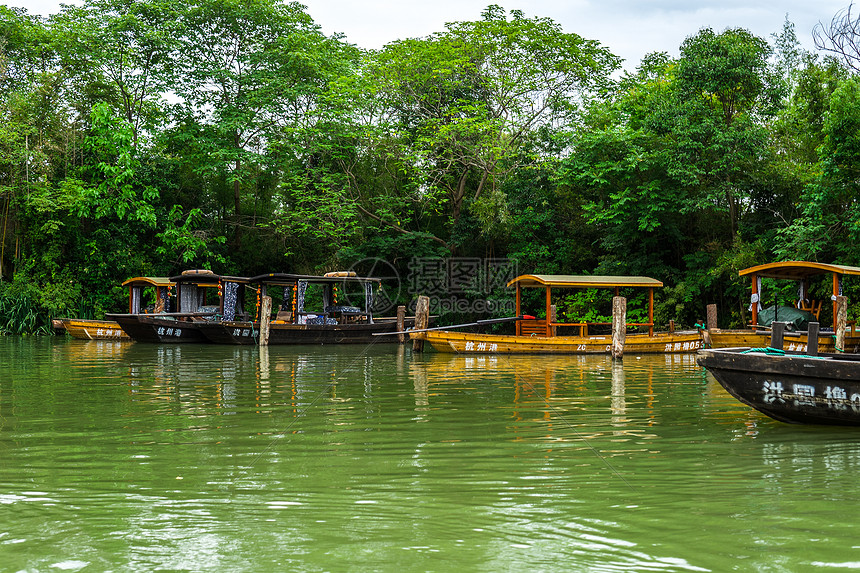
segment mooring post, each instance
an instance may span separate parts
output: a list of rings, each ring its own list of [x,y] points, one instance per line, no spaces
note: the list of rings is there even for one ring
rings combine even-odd
[[[259,345],[262,346],[267,346],[269,341],[269,333],[272,304],[272,298],[268,296],[263,296],[261,299],[261,307]]]
[[[404,332],[405,328],[405,316],[406,306],[398,306],[396,313],[396,324],[398,335],[398,343],[404,343],[406,339],[406,336]]]
[[[784,346],[784,334],[786,323],[775,321],[771,323],[772,332],[771,330],[771,340],[770,347],[779,350],[783,350]]]
[[[807,341],[807,346],[806,353],[813,356],[818,356],[819,327],[819,322],[811,322],[808,324]]]
[[[615,359],[621,359],[623,355],[623,351],[626,335],[626,298],[616,295],[613,299],[612,341],[611,348],[611,356]]]
[[[845,335],[847,324],[847,296],[840,295],[836,297],[836,307],[835,330],[836,338],[835,345],[837,352],[844,352],[845,348]]]
[[[428,328],[429,320],[429,297],[423,295],[418,297],[416,308],[415,321],[415,329],[419,330]],[[419,333],[413,336],[413,352],[423,352],[425,333]]]
[[[706,308],[706,330],[716,330],[718,327],[718,323],[717,304],[709,304]]]

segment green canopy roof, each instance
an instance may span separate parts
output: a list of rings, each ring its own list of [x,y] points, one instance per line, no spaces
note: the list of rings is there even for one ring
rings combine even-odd
[[[150,285],[160,287],[169,286],[174,284],[168,277],[158,277],[142,276],[140,277],[135,277],[125,280],[122,284],[122,286],[128,286],[132,285],[137,286],[143,286]]]
[[[782,279],[799,280],[813,276],[823,274],[860,275],[860,267],[856,267],[844,265],[812,262],[806,261],[784,261],[755,266],[739,271],[739,276],[754,274],[762,277]]]
[[[521,275],[510,281],[507,286],[518,285],[522,287],[545,287],[588,288],[641,287],[662,287],[663,283],[653,278],[641,276],[603,276],[581,275]]]

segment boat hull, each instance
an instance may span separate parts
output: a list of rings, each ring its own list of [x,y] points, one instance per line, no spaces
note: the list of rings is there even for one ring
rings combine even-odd
[[[764,348],[770,345],[771,336],[769,331],[739,330],[715,330],[705,332],[706,347],[718,349],[725,348]],[[807,352],[807,337],[805,333],[784,332],[784,349],[788,351]],[[835,338],[832,333],[820,333],[818,349],[819,353],[836,353]],[[856,333],[846,333],[844,351],[851,353],[860,353],[860,335]]]
[[[86,340],[108,340],[129,341],[133,340],[122,329],[116,321],[108,320],[80,319],[74,319],[64,318],[56,320],[61,321],[63,328],[74,338]]]
[[[553,337],[480,334],[446,331],[428,331],[430,332],[412,334],[414,338],[421,337],[433,346],[437,351],[460,353],[512,353],[535,354],[610,354],[612,340],[611,336],[557,336]],[[640,334],[627,335],[625,339],[624,352],[629,354],[697,352],[702,346],[702,337],[698,331],[672,333]]]
[[[166,343],[199,343],[207,341],[197,326],[202,323],[190,318],[174,317],[159,315],[112,314],[107,317],[114,319],[126,334],[137,342]]]
[[[839,425],[860,425],[860,362],[856,355],[832,355],[828,357],[814,357],[798,354],[772,355],[762,351],[755,352],[744,349],[719,350],[709,349],[699,352],[697,362],[708,370],[727,392],[743,403],[776,420],[792,423]]]
[[[397,324],[395,320],[376,320],[372,323],[344,324],[330,325],[270,324],[268,345],[299,344],[357,344],[397,342]],[[201,323],[198,329],[209,342],[221,344],[248,345],[259,344],[260,323],[223,321],[219,323]],[[411,321],[406,323],[407,327],[412,325]]]

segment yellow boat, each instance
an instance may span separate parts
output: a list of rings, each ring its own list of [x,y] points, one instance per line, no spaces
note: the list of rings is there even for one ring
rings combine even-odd
[[[123,282],[122,286],[127,287],[129,291],[129,313],[135,314],[154,313],[161,313],[167,310],[169,303],[169,289],[174,284],[166,277],[134,277]],[[56,329],[63,329],[75,338],[87,340],[111,340],[132,341],[131,337],[125,333],[116,321],[108,320],[68,318],[58,318],[53,321]],[[151,309],[144,308],[142,303],[144,292],[148,288],[155,288],[155,301]]]
[[[837,316],[837,306],[836,297],[840,294],[842,278],[847,275],[860,275],[860,267],[804,261],[784,261],[755,266],[739,271],[739,276],[750,276],[752,282],[751,311],[751,329],[708,329],[705,334],[706,345],[712,348],[728,348],[745,347],[762,348],[770,345],[771,329],[758,325],[759,311],[761,296],[761,278],[768,278],[797,281],[800,286],[800,293],[808,293],[810,278],[828,274],[832,274],[832,317]],[[829,325],[821,325],[818,348],[819,352],[828,353],[836,352],[835,341],[835,326],[832,321]],[[855,353],[860,351],[860,332],[856,327],[856,321],[848,321],[846,330],[844,351]],[[784,342],[786,351],[806,351],[807,341],[806,332],[786,332]],[[808,312],[818,320],[824,301],[806,299],[805,294],[800,296],[795,307]]]
[[[120,327],[115,321],[90,319],[63,318],[58,319],[66,331],[74,338],[88,340],[100,340],[104,339],[123,340],[131,341],[131,339]]]
[[[655,332],[653,320],[654,289],[662,287],[664,283],[649,277],[627,276],[525,275],[520,275],[507,284],[516,288],[516,315],[522,317],[522,288],[545,288],[546,314],[549,320],[530,317],[517,320],[515,335],[481,334],[434,329],[422,332],[411,333],[411,337],[422,339],[430,343],[436,351],[463,353],[516,353],[605,354],[611,353],[612,334],[593,334],[588,331],[595,326],[608,327],[610,323],[585,321],[572,323],[556,321],[552,297],[552,289],[591,288],[612,288],[617,296],[622,288],[647,288],[649,292],[648,323],[625,323],[628,328],[647,328],[647,332],[625,334],[624,353],[638,354],[649,353],[674,353],[695,352],[702,347],[702,336],[701,331]],[[576,334],[564,334],[565,329],[576,329]]]

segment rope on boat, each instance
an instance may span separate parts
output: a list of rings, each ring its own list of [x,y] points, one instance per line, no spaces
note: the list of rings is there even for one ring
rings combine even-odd
[[[774,355],[781,356],[785,355],[785,350],[769,347],[764,348],[751,348],[745,351],[741,352],[741,354],[745,354],[757,352],[758,353],[764,353],[770,355]]]
[[[772,356],[786,356],[786,351],[778,348],[767,347],[765,348],[751,348],[740,353],[740,354],[761,353]],[[826,359],[826,356],[816,356],[805,354],[790,354],[789,357],[819,359]]]

